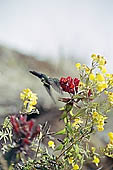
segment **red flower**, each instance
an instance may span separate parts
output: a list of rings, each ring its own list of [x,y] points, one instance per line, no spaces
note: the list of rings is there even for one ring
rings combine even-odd
[[[79,79],[75,78],[74,77],[74,82],[75,86],[78,86],[80,81]]]
[[[63,91],[74,94],[76,90],[76,94],[78,92],[78,88],[79,82],[80,80],[76,78],[72,79],[72,77],[68,76],[67,78],[61,77],[60,82],[61,88],[62,86]]]
[[[33,119],[28,121],[27,122],[27,117],[28,116],[24,115],[25,116],[21,115],[18,117],[15,115],[14,115],[10,117],[10,120],[12,124],[15,136],[16,136],[16,142],[21,145],[30,144],[31,142],[34,138],[35,137],[39,134],[40,134],[40,127],[38,124],[36,127],[35,121]]]
[[[80,80],[76,78],[74,78],[74,81],[76,93],[78,92],[78,87]]]

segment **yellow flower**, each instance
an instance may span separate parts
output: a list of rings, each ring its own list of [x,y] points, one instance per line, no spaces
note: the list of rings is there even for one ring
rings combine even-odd
[[[69,157],[68,160],[69,164],[72,164],[73,162],[73,157]]]
[[[97,91],[101,92],[102,91],[108,87],[107,83],[104,82],[100,83],[101,82],[97,83]]]
[[[29,103],[27,110],[29,112],[30,112],[34,109],[36,108],[32,105],[30,104]]]
[[[73,170],[78,170],[79,168],[80,167],[76,164],[74,165],[73,166]]]
[[[23,93],[20,93],[20,97],[22,100],[29,99],[33,99],[33,98],[37,99],[37,97],[35,93],[31,93],[33,92],[28,88],[26,89],[25,90],[24,88]]]
[[[55,145],[53,141],[49,141],[48,144],[48,146],[52,148],[53,150],[55,147]]]
[[[108,92],[107,96],[108,94],[108,100],[112,106],[113,104],[113,92]],[[106,93],[107,93],[107,92],[106,91]]]
[[[97,167],[100,161],[100,159],[98,157],[94,156],[94,158],[92,162],[96,164]]]
[[[95,62],[97,59],[97,55],[96,54],[92,54],[91,57]]]
[[[103,75],[99,73],[96,75],[96,80],[100,82],[106,81],[105,80],[105,79]]]
[[[92,115],[94,123],[96,124],[98,131],[103,131],[104,130],[104,126],[103,128],[104,124],[104,120],[108,118],[107,117],[102,115],[97,112],[93,112],[93,115]]]
[[[104,124],[104,119],[101,119],[101,117],[98,121],[98,125],[103,126]]]
[[[106,67],[102,65],[99,65],[98,67],[101,71],[104,75],[107,71]]]
[[[104,129],[103,125],[97,125],[97,128],[99,132],[103,131]]]
[[[113,86],[113,74],[109,74],[109,73],[105,75],[106,77],[107,83],[111,86]]]
[[[80,63],[76,63],[75,65],[78,70],[81,68],[81,64]]]
[[[96,149],[95,147],[91,147],[92,152],[95,153]]]
[[[89,79],[93,81],[95,78],[95,76],[92,72],[89,76]]]
[[[90,68],[85,65],[84,68],[86,73],[89,74],[90,72]]]
[[[109,92],[105,90],[104,93],[105,94],[107,95],[108,93]]]
[[[109,132],[108,134],[110,142],[110,144],[112,144],[113,146],[113,132]]]
[[[95,111],[94,113],[93,111],[93,119],[97,119],[97,118],[99,114],[99,113]]]
[[[106,76],[107,78],[111,78],[113,76],[109,73],[107,73]]]
[[[108,135],[111,141],[112,139],[113,141],[113,132],[109,132]]]
[[[25,98],[29,98],[28,97],[31,92],[32,91],[28,88],[26,89],[24,89],[22,94],[21,92],[20,95],[20,99],[25,100]]]
[[[80,81],[79,84],[80,87],[85,87],[85,84],[84,83]]]
[[[76,128],[79,128],[79,124],[83,123],[83,122],[80,118],[76,118],[75,120],[74,118],[74,123],[72,123],[72,126]]]
[[[106,61],[104,57],[103,56],[99,56],[99,62],[98,60],[99,65],[105,65],[106,63]]]

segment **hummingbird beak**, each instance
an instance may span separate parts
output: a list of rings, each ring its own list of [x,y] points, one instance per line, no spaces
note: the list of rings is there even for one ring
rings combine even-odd
[[[35,71],[28,71],[35,76],[39,77],[37,78],[42,78],[42,74]]]

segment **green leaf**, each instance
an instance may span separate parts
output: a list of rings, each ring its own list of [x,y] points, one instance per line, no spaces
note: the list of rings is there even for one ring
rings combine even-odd
[[[67,126],[68,131],[71,133],[73,132],[72,127],[70,123],[68,123]]]
[[[73,107],[70,111],[70,115],[73,116],[74,116],[73,111]]]
[[[61,110],[61,111],[66,109],[64,108],[66,107],[62,107],[58,109]]]
[[[79,95],[75,95],[74,94],[73,99],[80,99],[84,97],[80,95],[80,94]]]
[[[66,134],[66,132],[65,127],[64,129],[57,132],[56,131],[56,135],[62,135]]]
[[[61,119],[63,119],[67,116],[67,112],[65,110],[61,116]]]
[[[79,147],[77,143],[75,147],[76,153],[77,154],[79,154]]]
[[[77,156],[80,161],[82,159],[82,155],[80,154],[77,155]]]
[[[79,109],[76,114],[75,117],[77,117],[85,114],[86,108],[81,108],[83,109]]]
[[[55,150],[55,151],[62,150],[63,149],[63,145],[61,143]]]
[[[67,113],[70,112],[73,106],[73,104],[66,104],[65,107],[65,109]]]

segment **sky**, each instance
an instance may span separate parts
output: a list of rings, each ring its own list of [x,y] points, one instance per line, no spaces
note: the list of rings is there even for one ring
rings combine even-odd
[[[107,68],[112,72],[113,56],[113,0],[0,0],[0,44],[9,46],[27,54],[40,55],[44,59],[49,56],[53,59],[57,59],[62,52],[66,56],[76,57],[78,60],[82,58],[88,63],[90,59],[91,54],[95,53],[103,55],[107,58],[109,67]]]

